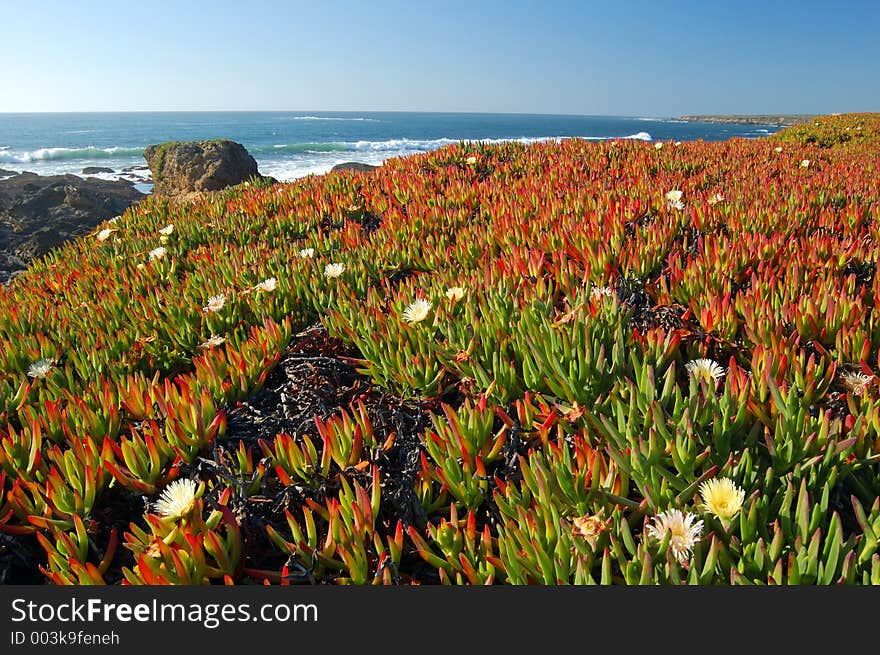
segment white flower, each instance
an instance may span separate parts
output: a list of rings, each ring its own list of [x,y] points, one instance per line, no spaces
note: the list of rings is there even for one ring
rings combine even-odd
[[[199,347],[203,349],[208,349],[216,347],[222,345],[226,340],[226,338],[222,336],[212,335],[208,340],[202,343]]]
[[[188,479],[179,479],[170,483],[163,491],[159,499],[155,504],[155,510],[164,517],[175,519],[183,517],[190,513],[194,508],[198,486],[195,481]]]
[[[801,161],[800,166],[802,168],[808,168],[810,165],[811,161],[809,159],[805,159]]]
[[[461,300],[465,294],[465,290],[461,287],[451,287],[446,290],[445,294],[447,298],[455,302]]]
[[[683,512],[678,509],[670,509],[652,518],[653,523],[649,524],[646,529],[648,536],[662,542],[667,534],[670,534],[669,546],[674,556],[683,564],[689,561],[693,547],[697,542],[702,532],[703,520],[696,521],[696,515]]]
[[[305,248],[300,250],[299,251],[298,255],[302,258],[313,258],[315,252],[313,248]]]
[[[30,364],[27,372],[27,376],[33,378],[45,378],[54,366],[54,360],[50,358],[43,358],[45,359],[40,359]]]
[[[477,157],[475,156],[470,156],[466,159],[466,163],[470,165],[475,165],[477,162]]]
[[[660,149],[663,147],[663,143],[661,142],[656,142],[654,145],[655,149]]]
[[[324,275],[328,278],[335,278],[340,276],[345,270],[344,264],[340,263],[332,263],[326,265],[324,271]]]
[[[164,236],[168,236],[172,234],[174,230],[174,226],[173,224],[169,224],[159,230],[159,234]]]
[[[270,292],[274,291],[277,287],[277,281],[275,277],[271,277],[262,281],[255,286],[256,289],[265,292]]]
[[[679,146],[683,143],[681,141],[677,141],[675,142],[674,143],[675,146]]]
[[[725,374],[724,368],[718,363],[713,360],[705,358],[701,358],[687,362],[686,368],[691,376],[697,380],[704,380],[716,382],[722,378]]]
[[[203,307],[203,312],[218,312],[225,306],[226,300],[225,294],[220,294],[216,295],[209,298],[207,305]]]
[[[160,246],[148,252],[148,256],[150,261],[163,258],[166,253],[166,248]]]
[[[690,361],[686,364],[686,368],[691,376],[698,380],[702,379],[711,380],[716,382],[722,378],[725,374],[725,370],[719,363],[707,358],[701,358]]]
[[[109,238],[109,237],[115,230],[109,228],[105,228],[100,231],[96,236],[97,240],[102,242]]]
[[[120,220],[121,216],[116,216],[106,221],[110,224],[115,224]]]
[[[410,323],[416,323],[425,319],[432,308],[432,303],[425,299],[417,299],[403,310],[403,319]]]
[[[718,203],[723,202],[725,199],[723,195],[719,193],[715,193],[708,199],[709,205],[714,205]]]
[[[668,208],[673,209],[679,210],[683,209],[685,205],[681,200],[683,194],[682,190],[674,189],[664,194],[668,202],[667,204]]]
[[[713,478],[702,483],[699,487],[699,493],[702,499],[702,507],[724,521],[733,518],[741,508],[745,497],[745,492],[729,479],[725,478]]]
[[[841,374],[840,379],[842,385],[855,396],[862,396],[868,385],[874,378],[861,372],[848,372]]]
[[[784,149],[780,146],[778,146],[774,148],[774,151],[777,153],[781,153],[783,150]]]
[[[614,295],[612,288],[605,286],[600,287],[593,287],[590,292],[590,299],[596,301],[602,299],[606,297],[610,297]]]

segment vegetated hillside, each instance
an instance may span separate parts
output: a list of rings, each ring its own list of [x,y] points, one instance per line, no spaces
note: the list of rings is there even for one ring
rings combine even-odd
[[[0,295],[0,451],[2,483],[0,575],[7,581],[166,583],[514,583],[880,583],[880,416],[877,258],[880,200],[877,116],[822,118],[815,135],[837,125],[867,134],[837,148],[808,143],[809,124],[769,139],[703,143],[567,140],[526,146],[462,144],[388,163],[370,174],[338,173],[278,186],[245,185],[184,205],[154,198],[37,262]]]
[[[842,145],[859,147],[867,145],[879,146],[880,142],[880,113],[861,113],[815,117],[803,124],[792,127],[775,134],[771,138],[784,142],[813,145],[817,145],[825,148]]]

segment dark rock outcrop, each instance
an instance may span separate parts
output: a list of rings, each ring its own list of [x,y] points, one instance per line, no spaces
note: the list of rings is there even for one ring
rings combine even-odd
[[[369,172],[379,167],[377,166],[360,162],[343,162],[332,167],[330,172],[347,171]]]
[[[31,173],[22,173],[0,181],[0,282],[5,283],[26,267],[31,259],[41,256],[71,238],[89,233],[101,222],[118,215],[145,197],[128,182],[102,180],[95,178],[84,179],[73,175],[41,176]]]
[[[112,173],[116,172],[111,168],[105,167],[87,167],[82,169],[81,173],[84,175],[90,175],[104,173]]]
[[[241,183],[253,177],[259,177],[256,161],[241,144],[224,139],[210,141],[190,142],[168,142],[147,147],[144,154],[150,169],[154,185],[153,192],[158,195],[173,196],[186,196],[208,191],[215,191]]]

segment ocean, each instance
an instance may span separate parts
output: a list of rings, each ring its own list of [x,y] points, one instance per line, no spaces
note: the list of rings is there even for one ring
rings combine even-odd
[[[33,172],[42,175],[69,173],[80,175],[85,167],[101,167],[113,170],[95,175],[106,179],[129,178],[147,192],[150,187],[143,151],[146,146],[171,140],[196,140],[226,138],[242,143],[257,161],[260,173],[285,181],[326,172],[334,165],[348,160],[379,164],[389,158],[423,152],[463,140],[531,142],[569,137],[593,139],[626,138],[646,140],[723,140],[733,137],[761,137],[779,130],[772,126],[686,122],[664,117],[633,117],[513,114],[326,112],[285,111],[281,112],[165,112],[0,114],[0,169]]]

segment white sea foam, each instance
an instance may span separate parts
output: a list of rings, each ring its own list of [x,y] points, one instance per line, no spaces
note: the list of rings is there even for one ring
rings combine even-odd
[[[143,154],[143,148],[129,148],[118,146],[106,148],[98,148],[91,146],[82,148],[46,147],[28,151],[18,151],[7,148],[0,149],[0,163],[16,163],[21,164],[25,163],[58,160],[90,160],[129,157]]]
[[[318,121],[331,121],[354,122],[381,122],[379,119],[362,117],[330,117],[308,116],[292,116],[287,118],[291,120]]]
[[[375,141],[368,140],[310,143],[275,144],[271,147],[276,151],[281,150],[297,154],[324,154],[336,152],[352,152],[363,153],[372,152],[395,153],[414,153],[425,152],[446,146],[464,142],[491,144],[498,144],[514,142],[529,145],[536,143],[551,141],[559,142],[566,139],[577,138],[589,140],[633,139],[651,141],[652,137],[650,133],[642,131],[634,134],[619,136],[550,136],[528,137],[486,138],[456,138],[446,137],[435,139],[412,139],[404,138]],[[250,149],[254,152],[268,152],[268,148],[259,146]]]
[[[670,118],[650,117],[635,117],[634,120],[645,122],[653,122],[676,123],[687,123],[688,121]]]

